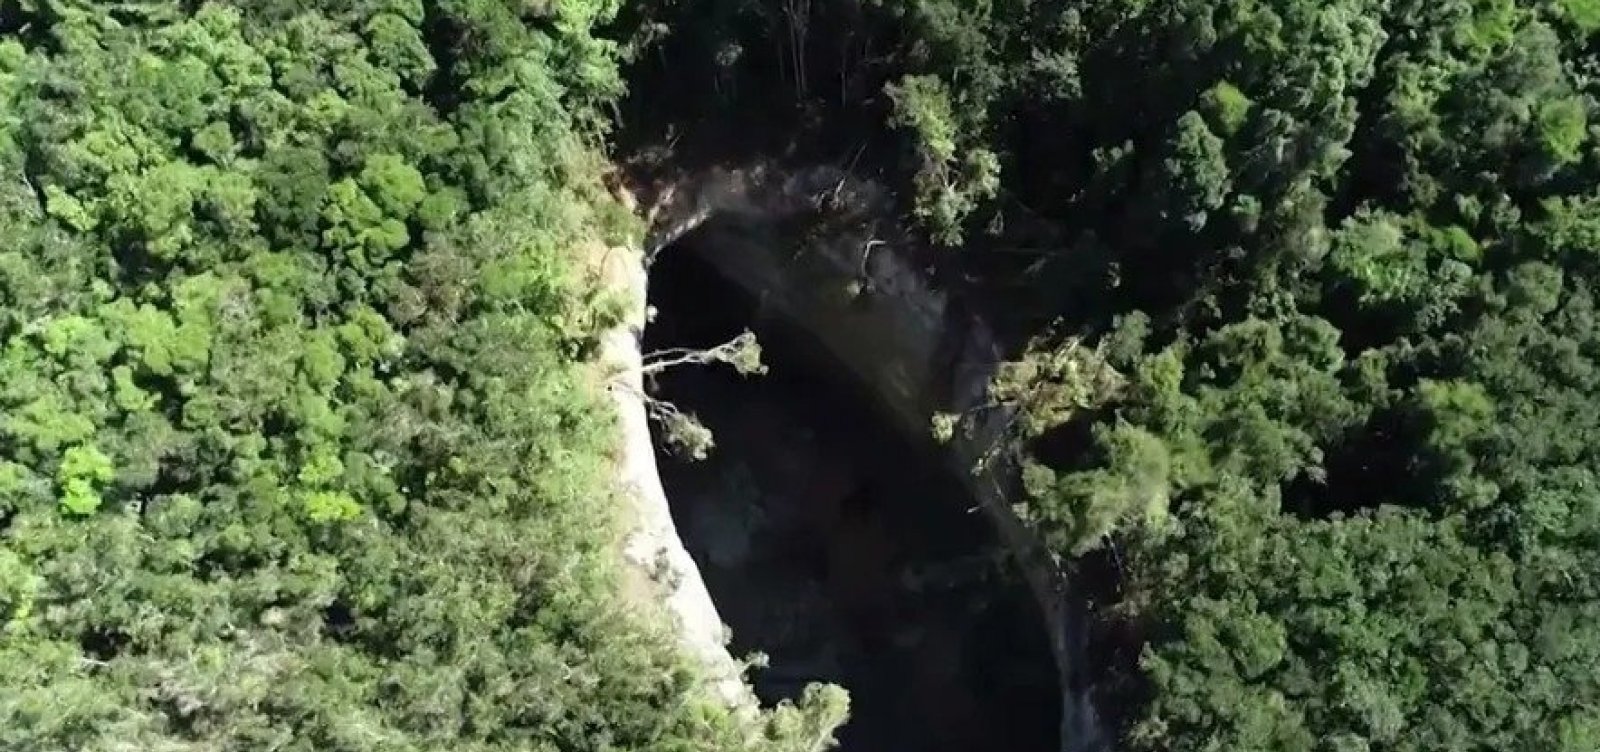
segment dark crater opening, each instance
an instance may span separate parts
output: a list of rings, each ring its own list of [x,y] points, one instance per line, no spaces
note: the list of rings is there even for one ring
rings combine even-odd
[[[768,374],[746,378],[726,366],[674,368],[655,378],[651,394],[694,414],[715,433],[716,449],[702,462],[662,453],[659,465],[676,524],[723,617],[732,629],[734,654],[765,653],[771,663],[753,674],[755,689],[765,704],[796,697],[808,682],[834,682],[852,695],[852,719],[838,734],[844,752],[955,751],[1055,752],[1061,698],[1041,616],[1021,580],[957,477],[935,456],[933,445],[908,438],[808,333],[761,310],[757,300],[720,275],[695,249],[707,236],[693,233],[659,255],[650,272],[650,298],[658,313],[646,333],[645,351],[715,345],[751,328],[762,344]]]

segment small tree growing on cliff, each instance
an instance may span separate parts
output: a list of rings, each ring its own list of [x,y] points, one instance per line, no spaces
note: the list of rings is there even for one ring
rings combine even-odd
[[[763,375],[768,369],[761,359],[761,347],[754,334],[747,330],[728,341],[710,348],[670,348],[646,354],[641,372],[648,379],[671,368],[688,365],[727,364],[743,376]],[[706,458],[715,445],[713,433],[693,414],[685,412],[672,403],[647,394],[642,394],[648,415],[662,427],[664,440],[673,452],[698,460]]]
[[[1009,415],[990,446],[979,458],[973,471],[981,471],[1000,453],[1042,435],[1052,427],[1063,424],[1077,411],[1095,407],[1114,397],[1122,389],[1123,377],[1108,363],[1104,346],[1087,348],[1078,338],[1068,337],[1055,344],[1043,336],[1032,341],[1020,359],[1000,363],[987,388],[987,401],[960,412],[937,412],[931,418],[931,432],[936,441],[943,443],[953,440],[958,431],[968,434],[979,427],[978,416],[993,410],[1006,410]]]

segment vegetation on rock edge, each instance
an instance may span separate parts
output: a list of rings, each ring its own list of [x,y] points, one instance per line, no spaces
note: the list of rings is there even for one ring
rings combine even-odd
[[[713,704],[666,634],[618,601],[613,493],[606,479],[613,432],[588,362],[612,317],[580,270],[580,249],[627,227],[598,184],[604,106],[621,92],[617,46],[593,34],[617,9],[609,0],[552,4],[481,0],[368,0],[347,3],[28,0],[0,4],[0,409],[0,748],[23,750],[817,750],[843,707],[832,691],[751,720]]]

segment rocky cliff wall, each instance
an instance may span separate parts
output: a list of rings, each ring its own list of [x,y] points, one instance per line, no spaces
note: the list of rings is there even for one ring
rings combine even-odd
[[[878,187],[827,167],[796,171],[760,166],[743,169],[717,169],[675,180],[653,201],[646,259],[667,251],[691,232],[696,233],[694,248],[733,282],[761,300],[764,315],[780,316],[805,329],[894,415],[898,428],[927,441],[935,412],[963,412],[984,402],[987,382],[1003,356],[983,318],[935,288],[897,240],[872,236],[870,217],[889,215],[890,198]],[[1017,560],[1046,623],[1062,689],[1062,752],[1088,752],[1105,748],[1104,736],[1084,682],[1075,670],[1084,634],[1080,603],[1054,560],[1014,514],[1008,498],[1016,486],[1017,467],[1003,459],[975,470],[1009,419],[1002,410],[981,411],[976,428],[954,437],[942,455],[964,478],[970,493]],[[702,585],[680,596],[687,603],[710,603]],[[716,611],[702,605],[684,609],[702,615]]]
[[[646,591],[643,597],[663,605],[674,620],[680,644],[707,674],[711,690],[721,701],[737,711],[752,713],[758,704],[743,679],[741,667],[728,650],[726,630],[697,567],[678,534],[658,472],[643,392],[641,339],[646,320],[646,270],[640,250],[612,248],[602,252],[601,272],[607,288],[628,302],[628,315],[622,324],[605,334],[601,348],[601,359],[620,424],[621,439],[615,463],[624,498],[631,504],[625,515],[626,530],[622,553],[631,570],[628,579],[634,589]]]

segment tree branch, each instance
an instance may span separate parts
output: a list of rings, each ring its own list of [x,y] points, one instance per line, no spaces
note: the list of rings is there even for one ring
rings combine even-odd
[[[716,346],[704,349],[684,348],[670,348],[647,354],[641,370],[644,375],[653,375],[673,367],[684,365],[706,365],[719,362],[731,365],[742,374],[764,374],[767,368],[760,361],[760,347],[753,333],[747,330],[731,340]]]

